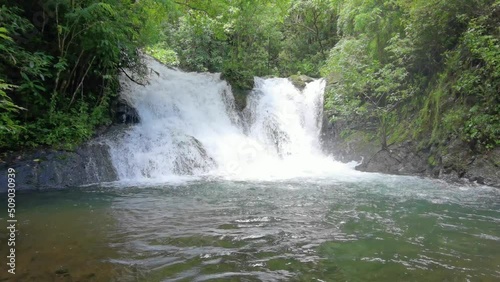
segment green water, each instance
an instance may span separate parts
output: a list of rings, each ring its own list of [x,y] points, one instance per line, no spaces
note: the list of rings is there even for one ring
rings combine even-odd
[[[500,281],[500,190],[488,187],[451,185],[425,179],[378,175],[359,180],[339,180],[323,178],[265,182],[239,182],[219,180],[195,180],[173,185],[127,185],[121,184],[67,190],[17,194],[18,211],[17,258],[16,275],[7,274],[4,262],[0,269],[0,281]],[[6,233],[2,227],[0,247],[1,258],[7,255]],[[2,225],[6,224],[6,216],[2,211]],[[6,207],[6,197],[2,194],[1,199]]]

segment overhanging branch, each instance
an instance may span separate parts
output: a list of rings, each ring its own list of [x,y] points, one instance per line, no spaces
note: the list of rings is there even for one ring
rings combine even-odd
[[[129,76],[123,68],[120,68],[120,69],[125,75],[128,79],[137,84],[145,87],[146,85],[143,83],[141,83],[135,80],[130,76]]]

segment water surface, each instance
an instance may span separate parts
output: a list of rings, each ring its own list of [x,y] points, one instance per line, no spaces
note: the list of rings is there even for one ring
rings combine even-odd
[[[198,179],[172,184],[129,185],[119,184],[24,194],[18,194],[17,275],[12,277],[2,264],[0,281],[500,281],[500,190],[482,186],[455,186],[433,180],[373,174],[366,174],[356,181],[323,177],[251,182],[214,179]],[[4,230],[0,247],[2,258],[7,254]],[[7,218],[2,212],[2,223]]]

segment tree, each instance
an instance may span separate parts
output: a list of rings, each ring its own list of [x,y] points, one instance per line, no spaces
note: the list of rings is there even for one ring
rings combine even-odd
[[[338,40],[336,24],[337,18],[337,13],[327,0],[293,0],[284,21],[283,29],[284,43],[279,54],[279,66],[281,75],[286,76],[299,73],[314,76],[319,76],[319,70],[326,58],[329,50],[333,47]]]
[[[68,148],[92,136],[95,126],[109,122],[108,101],[118,90],[118,75],[126,68],[141,74],[146,69],[140,59],[139,50],[149,44],[156,43],[161,37],[157,32],[165,17],[161,15],[169,1],[163,3],[152,0],[146,0],[135,3],[127,0],[61,0],[33,1],[6,1],[7,5],[0,6],[3,26],[13,40],[3,40],[0,44],[0,77],[7,85],[18,85],[3,90],[14,103],[26,109],[25,111],[10,111],[7,116],[24,130],[10,131],[0,136],[0,147],[7,148],[46,145]]]

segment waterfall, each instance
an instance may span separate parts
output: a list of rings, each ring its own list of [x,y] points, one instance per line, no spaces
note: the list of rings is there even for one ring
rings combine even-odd
[[[321,154],[319,139],[322,117],[322,105],[325,83],[322,79],[311,82],[302,91],[296,88],[287,78],[255,78],[255,89],[248,95],[246,108],[240,114],[235,107],[231,87],[216,74],[202,73],[188,73],[166,67],[154,61],[150,61],[149,66],[155,70],[150,76],[148,85],[144,87],[130,82],[124,79],[122,83],[123,90],[121,96],[137,109],[141,122],[134,125],[125,132],[107,141],[110,148],[110,154],[120,180],[167,180],[174,176],[185,175],[205,175],[237,179],[257,179],[294,177],[328,171],[339,164]]]

